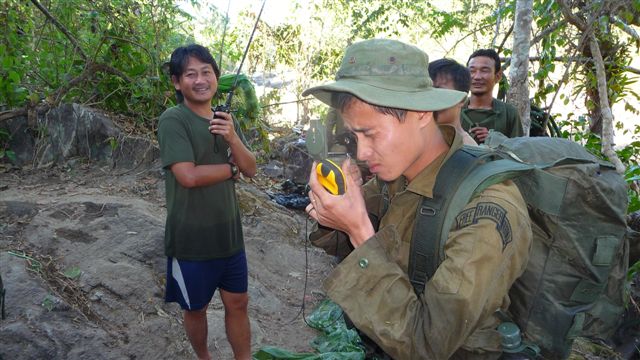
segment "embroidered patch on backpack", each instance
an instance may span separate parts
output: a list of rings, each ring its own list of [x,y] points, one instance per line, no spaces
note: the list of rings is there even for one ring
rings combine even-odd
[[[496,223],[496,229],[501,237],[504,252],[505,247],[512,241],[512,230],[504,208],[495,203],[489,202],[482,202],[477,204],[477,206],[463,211],[456,218],[456,229],[460,229],[470,225],[475,224],[481,219],[489,219]]]

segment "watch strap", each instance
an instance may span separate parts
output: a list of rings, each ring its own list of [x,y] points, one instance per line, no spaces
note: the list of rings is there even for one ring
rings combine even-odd
[[[239,171],[238,167],[234,164],[230,162],[229,162],[231,173],[231,178],[233,178],[237,175]]]

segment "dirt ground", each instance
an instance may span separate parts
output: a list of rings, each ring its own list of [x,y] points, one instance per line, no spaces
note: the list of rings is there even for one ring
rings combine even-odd
[[[75,104],[68,104],[50,113],[42,123],[49,137],[32,139],[25,119],[9,123],[10,134],[25,136],[10,144],[25,165],[19,168],[0,163],[0,270],[6,291],[6,319],[0,319],[0,360],[27,359],[194,359],[194,355],[184,333],[179,305],[164,303],[166,260],[163,249],[165,207],[163,174],[159,164],[157,147],[147,138],[132,136],[126,125],[117,129],[109,117]],[[302,211],[289,209],[275,203],[267,194],[279,192],[284,179],[278,177],[283,164],[262,165],[257,178],[237,182],[249,269],[250,314],[253,351],[267,345],[298,352],[312,352],[310,343],[319,333],[307,326],[303,320],[325,296],[320,284],[335,265],[335,260],[318,249],[306,246],[305,238],[310,224]],[[637,359],[640,345],[638,318],[640,298],[637,276],[632,285],[627,323],[615,352],[611,348],[581,340],[576,342],[570,359]],[[216,294],[208,310],[210,351],[215,359],[232,359],[232,352],[226,340],[222,304]],[[117,138],[117,150],[108,145]],[[309,170],[297,172],[305,177]]]
[[[0,173],[0,269],[6,290],[6,320],[0,320],[0,359],[190,359],[194,356],[182,329],[181,312],[177,304],[167,304],[163,302],[166,261],[163,252],[163,235],[165,211],[163,177],[158,165],[124,171],[73,158],[66,166],[41,169],[24,168],[20,170],[5,167]],[[317,249],[305,246],[304,235],[308,224],[303,212],[282,207],[265,195],[265,189],[277,189],[277,181],[260,176],[252,182],[240,181],[237,187],[243,214],[243,224],[249,267],[250,312],[253,350],[269,345],[295,351],[311,351],[309,343],[318,333],[304,324],[301,313],[303,301],[307,315],[324,296],[320,284],[333,265],[333,259]],[[225,337],[222,306],[217,294],[208,311],[210,352],[216,359],[232,359],[232,354]]]

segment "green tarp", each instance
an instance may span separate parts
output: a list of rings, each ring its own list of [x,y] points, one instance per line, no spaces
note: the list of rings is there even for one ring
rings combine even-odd
[[[296,353],[270,346],[263,347],[253,354],[253,359],[262,360],[292,360],[296,359],[313,360],[364,360],[365,356],[364,351],[360,345],[361,341],[359,336],[355,329],[348,329],[344,321],[342,309],[336,304],[328,300],[323,300],[307,319],[307,324],[316,330],[320,331],[320,335],[310,342],[310,346],[317,351],[314,353]]]

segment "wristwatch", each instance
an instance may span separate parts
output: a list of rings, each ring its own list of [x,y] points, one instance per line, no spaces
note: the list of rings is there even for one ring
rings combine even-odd
[[[229,162],[231,173],[231,178],[233,178],[237,175],[239,171],[238,167],[234,164],[230,162]]]

